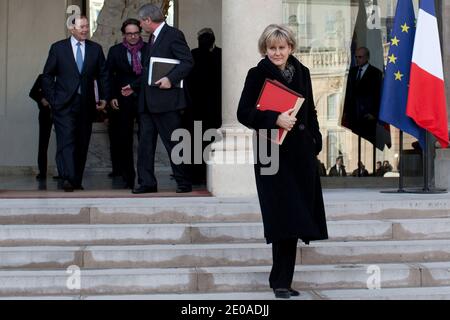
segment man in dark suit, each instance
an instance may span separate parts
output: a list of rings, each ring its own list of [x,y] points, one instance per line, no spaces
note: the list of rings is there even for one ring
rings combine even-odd
[[[177,183],[177,193],[192,192],[192,185],[186,169],[186,164],[177,165],[173,163],[171,156],[172,150],[177,143],[171,140],[172,132],[182,127],[182,112],[187,106],[184,89],[179,87],[180,82],[187,77],[193,66],[193,57],[182,32],[166,24],[164,16],[160,8],[151,4],[140,7],[139,14],[140,22],[143,29],[151,35],[150,41],[144,52],[143,61],[144,72],[140,82],[139,111],[140,135],[138,157],[138,174],[140,187],[132,191],[134,194],[149,193],[157,192],[157,182],[154,171],[154,162],[158,133],[169,155],[174,177]],[[148,85],[149,73],[149,63],[151,57],[176,59],[181,62],[171,70],[168,75]],[[128,95],[137,90],[136,85],[123,87],[123,94]]]
[[[89,22],[85,16],[78,16],[74,20],[70,30],[72,37],[55,43],[51,47],[47,61],[45,65],[42,80],[42,87],[44,94],[52,109],[57,141],[57,157],[61,163],[62,170],[61,175],[64,180],[63,187],[66,192],[71,192],[76,189],[83,190],[82,181],[92,129],[92,123],[96,116],[96,111],[105,109],[109,94],[108,75],[104,54],[100,45],[88,40],[89,32]],[[95,87],[96,79],[98,83],[99,103],[96,102]]]
[[[52,114],[51,110],[50,105],[44,97],[42,87],[42,73],[36,80],[28,96],[37,103],[39,110],[39,136],[38,159],[38,165],[39,173],[36,178],[39,181],[45,181],[47,178],[47,155],[52,126],[53,126]],[[59,163],[58,165],[58,170],[60,170]],[[55,179],[58,177],[54,177]]]
[[[141,62],[143,49],[145,44],[141,36],[142,29],[138,20],[134,19],[128,19],[123,24],[121,29],[123,36],[123,42],[110,48],[107,61],[111,81],[112,91],[111,109],[108,112],[109,124],[108,128],[109,132],[111,153],[111,158],[114,172],[123,177],[125,181],[125,188],[133,189],[136,175],[134,166],[133,145],[134,128],[137,116],[138,102],[138,96],[136,92],[127,97],[122,96],[120,89],[138,80],[143,71]]]
[[[343,158],[342,157],[338,157],[337,159],[336,157],[336,164],[330,169],[329,176],[332,177],[346,177],[347,175],[343,160]]]
[[[355,55],[357,66],[351,68],[349,72],[343,113],[342,118],[342,125],[351,130],[356,134],[376,145],[376,129],[378,120],[381,95],[382,77],[382,72],[375,67],[369,64],[370,54],[369,49],[362,47],[357,49]]]

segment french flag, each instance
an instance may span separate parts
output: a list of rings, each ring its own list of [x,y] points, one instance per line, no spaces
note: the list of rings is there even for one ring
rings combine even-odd
[[[441,50],[434,0],[421,0],[418,18],[413,52],[408,99],[406,114],[414,120],[419,127],[423,128],[433,134],[440,143],[443,148],[449,147],[449,139],[448,124],[444,77]]]

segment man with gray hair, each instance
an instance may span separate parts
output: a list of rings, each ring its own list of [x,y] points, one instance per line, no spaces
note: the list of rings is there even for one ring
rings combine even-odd
[[[154,193],[158,191],[157,182],[154,171],[154,163],[158,133],[171,159],[172,150],[176,144],[171,138],[173,132],[182,127],[182,111],[187,107],[187,103],[184,89],[179,86],[180,82],[187,77],[193,66],[193,57],[182,32],[166,24],[164,15],[159,7],[152,4],[148,4],[141,7],[138,13],[141,27],[151,35],[142,57],[143,73],[139,83],[123,88],[122,94],[126,96],[139,89],[139,109],[140,135],[138,153],[138,175],[140,187],[133,190],[133,194]],[[149,85],[149,64],[152,57],[166,58],[179,60],[179,64],[174,67],[168,74]],[[174,177],[177,183],[177,193],[186,193],[192,191],[192,184],[185,164],[176,165],[170,158]]]

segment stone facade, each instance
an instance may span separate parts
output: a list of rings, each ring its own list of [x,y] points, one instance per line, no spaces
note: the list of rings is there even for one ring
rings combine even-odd
[[[67,18],[66,7],[70,4],[80,4],[82,0],[42,0],[38,1],[22,0],[0,0],[0,150],[0,173],[21,172],[29,173],[36,167],[38,128],[37,120],[38,112],[34,102],[28,98],[28,93],[37,75],[42,71],[50,44],[67,36],[65,22]],[[191,47],[196,47],[195,34],[201,26],[212,26],[217,36],[219,45],[224,49],[224,62],[225,67],[223,82],[224,129],[238,127],[235,116],[237,104],[246,72],[250,66],[255,65],[259,58],[255,41],[266,24],[283,21],[282,0],[179,0],[176,6],[178,17],[177,24],[185,34]],[[106,50],[121,39],[119,28],[125,18],[135,16],[137,8],[142,4],[153,0],[106,0],[104,9],[99,18],[99,28],[93,39],[102,44]],[[107,146],[106,126],[96,123],[92,140],[92,149],[88,166],[89,171],[101,165],[106,169],[109,165],[109,156]],[[442,0],[441,5],[443,21],[442,28],[443,50],[448,99],[450,102],[450,44],[448,40],[450,35],[450,3]],[[316,75],[320,80],[314,89],[317,104],[321,110],[326,108],[327,87],[333,83],[337,93],[343,82],[339,76],[333,75],[326,76]],[[222,185],[223,190],[250,190],[244,182],[241,187],[235,189],[221,180],[237,176],[225,170],[215,168],[211,172],[210,180],[216,180],[215,186]],[[447,161],[450,150],[437,150],[436,167],[436,176],[449,178],[444,169],[448,167]],[[54,165],[53,156],[55,149],[54,137],[49,152],[50,165]],[[164,149],[157,163],[163,163],[167,160]],[[251,171],[247,171],[249,179],[251,182]],[[322,161],[328,156],[323,154]],[[447,188],[450,183],[447,178]]]

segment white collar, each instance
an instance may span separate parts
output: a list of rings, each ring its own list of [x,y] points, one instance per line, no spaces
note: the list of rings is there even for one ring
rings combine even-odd
[[[71,36],[71,42],[72,46],[74,46],[75,47],[78,42],[80,42],[82,46],[85,45],[85,41],[78,41],[74,36]]]
[[[360,67],[363,73],[364,72],[367,70],[367,69],[369,65],[369,63],[366,63],[364,66]]]
[[[162,29],[166,23],[164,22],[162,23],[158,26],[158,27],[153,33],[153,34],[155,37],[155,42],[158,37]]]

